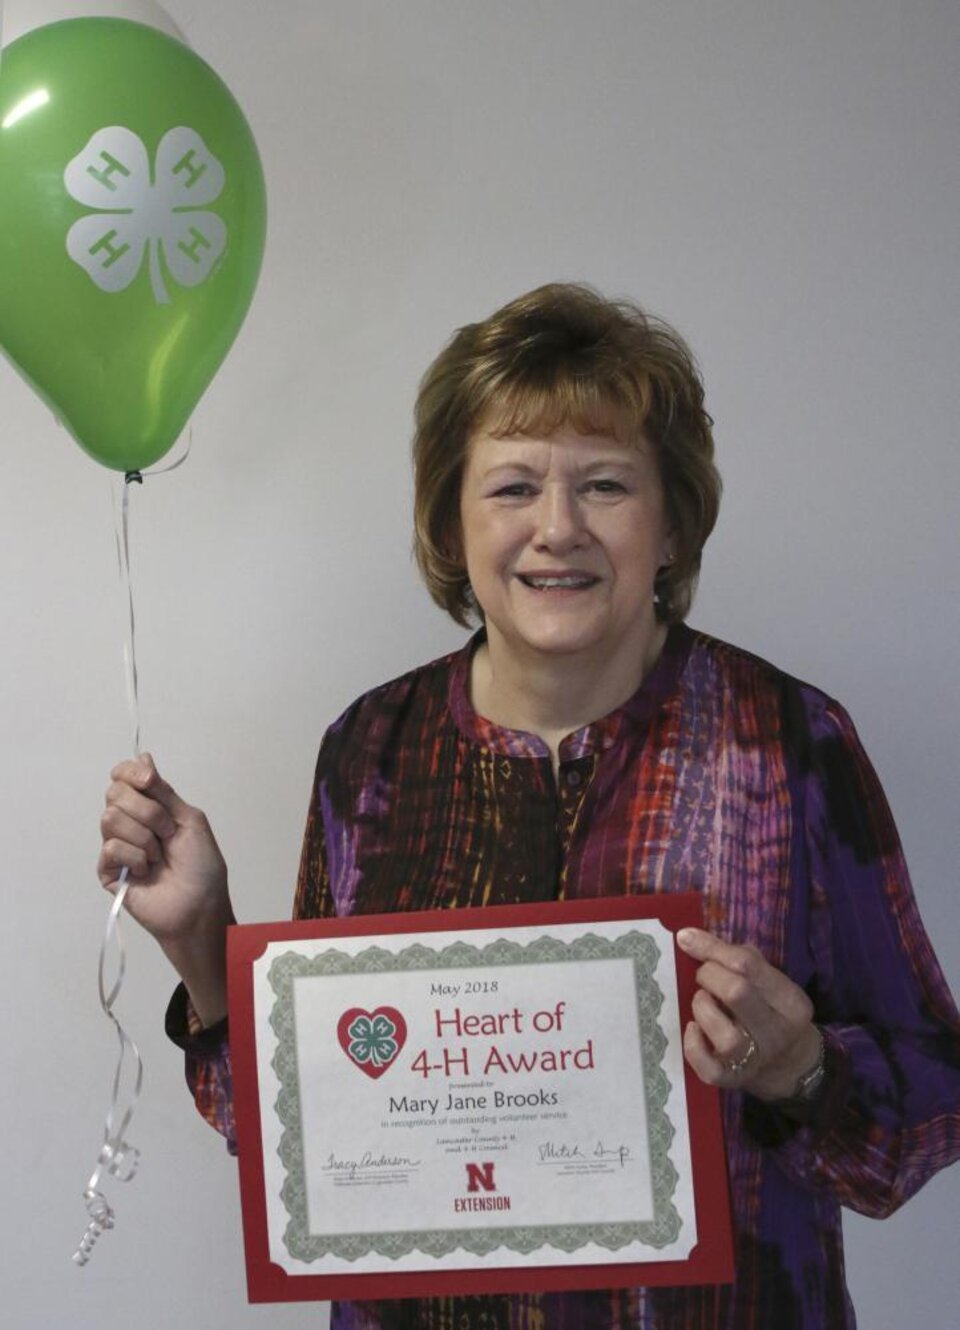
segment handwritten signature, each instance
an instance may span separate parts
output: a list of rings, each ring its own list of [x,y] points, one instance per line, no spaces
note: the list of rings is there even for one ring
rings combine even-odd
[[[617,1164],[622,1168],[631,1155],[630,1147],[624,1144],[610,1146],[599,1139],[593,1147],[583,1147],[578,1143],[548,1141],[538,1145],[538,1154],[540,1162],[549,1163],[560,1163],[574,1161],[604,1160]]]
[[[392,1170],[415,1170],[421,1166],[421,1160],[403,1156],[390,1155],[383,1153],[377,1154],[371,1151],[365,1151],[359,1159],[341,1159],[331,1152],[321,1168],[321,1172],[354,1174],[358,1171],[387,1169]]]

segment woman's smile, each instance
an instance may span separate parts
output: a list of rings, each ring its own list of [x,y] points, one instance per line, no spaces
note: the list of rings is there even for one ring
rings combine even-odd
[[[574,571],[538,571],[516,573],[517,578],[526,586],[537,592],[564,593],[577,593],[592,589],[601,580],[592,574]]]

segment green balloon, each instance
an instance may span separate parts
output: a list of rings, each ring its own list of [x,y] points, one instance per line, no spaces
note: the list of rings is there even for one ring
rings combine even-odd
[[[216,74],[186,46],[154,28],[124,19],[80,18],[41,26],[16,40],[0,55],[0,347],[91,457],[118,471],[140,470],[163,456],[172,446],[233,342],[252,299],[262,261],[266,211],[262,169],[252,133],[236,101]]]

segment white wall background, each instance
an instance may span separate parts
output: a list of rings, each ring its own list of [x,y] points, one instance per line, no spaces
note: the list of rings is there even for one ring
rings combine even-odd
[[[132,495],[144,740],[186,796],[206,807],[229,857],[237,908],[248,921],[287,915],[316,746],[322,729],[358,691],[454,645],[462,636],[432,608],[411,566],[407,439],[417,377],[453,328],[546,279],[581,279],[639,299],[689,335],[705,370],[727,496],[691,622],[749,647],[839,696],[853,712],[895,808],[925,918],[954,989],[960,988],[960,927],[957,922],[958,480],[960,11],[953,0],[593,0],[277,0],[166,0],[172,16],[238,95],[259,139],[271,198],[269,247],[259,295],[239,342],[196,413],[189,464]],[[105,773],[129,745],[108,473],[85,457],[6,364],[0,362],[0,592],[0,833],[3,849],[2,987],[5,1073],[0,1084],[5,1180],[0,1232],[4,1324],[13,1327],[307,1327],[322,1323],[316,1306],[246,1306],[234,1164],[194,1114],[160,1023],[171,976],[147,939],[132,935],[123,1017],[142,1044],[149,1079],[133,1134],[145,1157],[138,1180],[111,1193],[119,1218],[84,1271],[71,1266],[113,1066],[114,1040],[96,1005],[95,962],[107,903],[92,874]],[[958,1174],[954,1169],[884,1225],[848,1219],[849,1277],[864,1328],[956,1327]]]

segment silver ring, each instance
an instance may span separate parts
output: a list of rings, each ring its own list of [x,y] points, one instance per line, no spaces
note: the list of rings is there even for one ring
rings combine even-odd
[[[735,1060],[724,1063],[727,1073],[738,1074],[745,1069],[758,1052],[758,1046],[754,1036],[747,1031],[743,1031],[749,1040],[747,1048],[743,1055]]]

